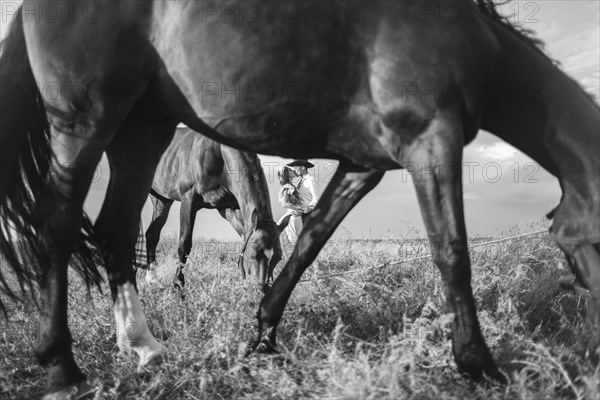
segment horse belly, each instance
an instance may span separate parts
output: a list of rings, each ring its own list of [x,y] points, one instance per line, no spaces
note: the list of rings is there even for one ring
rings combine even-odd
[[[292,157],[352,158],[361,164],[383,168],[397,168],[398,138],[378,135],[376,117],[361,109],[372,107],[378,115],[393,113],[393,121],[407,121],[401,110],[406,82],[413,82],[423,89],[431,78],[436,83],[445,83],[470,77],[477,80],[481,78],[476,56],[478,49],[470,49],[472,35],[465,31],[467,24],[424,24],[414,18],[403,18],[403,2],[378,1],[364,2],[308,2],[294,3],[300,10],[300,16],[292,22],[282,10],[293,3],[280,2],[279,7],[266,14],[272,2],[217,2],[212,9],[200,1],[156,2],[152,27],[153,44],[164,61],[167,69],[199,118],[216,128],[222,136],[256,152]],[[391,62],[392,76],[378,76],[382,91],[373,85],[372,76],[381,72],[375,59]],[[318,10],[325,4],[331,4],[328,21]],[[251,5],[259,10],[253,20],[244,14]],[[446,38],[469,36],[468,46],[461,40],[450,41]],[[430,102],[414,95],[417,103]],[[358,128],[349,123],[358,119],[360,123]],[[383,96],[381,92],[389,92],[393,99]],[[434,109],[439,104],[429,104],[428,109]],[[366,145],[373,151],[363,152]],[[461,93],[455,101],[462,102]],[[354,143],[339,143],[340,139]]]
[[[283,139],[298,134],[306,139],[306,135],[316,138],[323,133],[321,127],[336,115],[348,108],[359,87],[366,70],[366,53],[362,42],[369,36],[365,32],[358,33],[357,25],[347,21],[349,13],[345,4],[340,2],[331,13],[332,22],[324,21],[322,16],[316,17],[311,7],[324,7],[320,2],[293,3],[300,8],[301,17],[291,23],[287,15],[279,7],[270,14],[266,13],[274,3],[264,2],[215,2],[216,10],[208,10],[203,2],[178,1],[174,2],[158,2],[155,7],[152,32],[153,44],[164,61],[168,71],[198,116],[231,138],[253,143],[255,149],[280,152],[297,146]],[[259,9],[260,17],[253,21],[236,14],[249,10],[250,4]],[[232,11],[228,13],[224,7],[230,7]]]
[[[398,144],[394,136],[387,135],[382,128],[382,120],[380,115],[375,112],[374,104],[353,104],[346,117],[338,121],[333,128],[327,142],[326,147],[330,153],[341,155],[348,160],[357,165],[370,168],[384,170],[398,169],[402,166],[397,162]]]

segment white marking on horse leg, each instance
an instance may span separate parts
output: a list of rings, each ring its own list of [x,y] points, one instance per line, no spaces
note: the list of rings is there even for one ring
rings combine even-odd
[[[158,266],[157,266],[156,262],[152,262],[148,267],[145,278],[145,282],[148,284],[154,284],[158,282],[158,277],[157,270]]]
[[[121,352],[127,353],[133,350],[137,353],[140,358],[138,367],[139,369],[148,364],[154,360],[160,360],[166,353],[166,348],[157,341],[149,331],[146,320],[137,292],[134,287],[130,282],[117,286],[117,296],[114,305],[114,309],[117,331],[117,344]]]

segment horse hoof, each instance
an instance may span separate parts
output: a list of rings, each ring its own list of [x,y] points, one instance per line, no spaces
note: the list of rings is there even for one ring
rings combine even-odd
[[[41,400],[90,400],[94,398],[96,392],[96,388],[88,384],[86,380],[77,384],[71,385],[60,390],[59,391],[47,394]]]
[[[507,384],[508,380],[505,374],[500,371],[493,362],[489,362],[482,367],[475,367],[459,366],[459,371],[464,374],[469,378],[477,382],[486,382],[494,384]]]
[[[501,370],[497,368],[494,362],[490,360],[491,361],[483,366],[475,367],[468,368],[463,366],[458,368],[459,372],[465,375],[465,377],[479,383],[487,383],[493,385],[506,385],[508,382],[508,377]]]
[[[483,379],[493,384],[506,385],[509,381],[507,375],[505,374],[499,369],[494,365],[493,368],[484,371],[483,375]]]
[[[492,356],[487,346],[482,342],[474,341],[469,343],[454,343],[453,351],[456,363],[459,371],[475,381],[481,382],[484,381],[500,383],[507,383],[506,377],[496,366]]]
[[[267,339],[263,339],[255,346],[254,353],[261,354],[279,354],[279,352],[276,348],[274,344],[273,344]]]
[[[259,355],[277,355],[281,353],[272,345],[267,343],[262,342],[252,346],[244,353],[244,357],[248,358],[254,355],[258,356]]]

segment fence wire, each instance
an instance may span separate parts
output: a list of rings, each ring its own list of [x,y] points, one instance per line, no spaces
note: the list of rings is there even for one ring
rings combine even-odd
[[[323,275],[311,279],[309,278],[303,279],[299,282],[307,282],[326,279],[333,277],[351,274],[352,273],[361,272],[369,270],[382,268],[390,266],[399,265],[404,263],[427,259],[431,258],[430,254],[426,255],[413,257],[390,262],[383,263],[371,266],[335,273]],[[487,246],[516,239],[533,236],[548,232],[548,229],[544,229],[536,231],[512,236],[495,240],[470,245],[469,248],[474,248]]]

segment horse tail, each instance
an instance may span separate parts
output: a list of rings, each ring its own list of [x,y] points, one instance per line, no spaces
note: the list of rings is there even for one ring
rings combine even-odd
[[[35,285],[43,275],[43,268],[50,264],[43,248],[39,227],[44,218],[36,208],[37,200],[51,189],[46,180],[52,160],[52,152],[50,142],[50,128],[41,94],[35,80],[28,57],[22,19],[22,9],[20,6],[5,38],[0,44],[0,255],[14,274],[19,290],[15,287],[14,280],[2,274],[5,269],[0,269],[0,295],[4,294],[13,300],[21,300],[20,294],[32,293]],[[85,217],[81,234],[75,249],[73,266],[83,277],[87,285],[100,283],[102,279],[97,267],[98,256],[92,233],[92,223]],[[5,308],[0,296],[0,309],[6,314]]]

